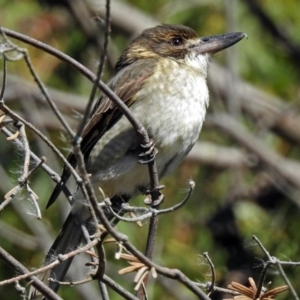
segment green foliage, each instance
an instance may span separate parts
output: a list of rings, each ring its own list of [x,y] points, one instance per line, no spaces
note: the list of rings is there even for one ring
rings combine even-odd
[[[232,195],[232,190],[240,187],[240,183],[247,188],[260,186],[261,181],[260,166],[246,170],[226,170],[210,166],[186,162],[173,174],[164,180],[166,200],[163,206],[167,207],[179,202],[185,195],[186,182],[191,177],[196,181],[196,187],[193,196],[182,209],[162,217],[159,222],[159,232],[154,260],[159,264],[180,269],[192,279],[203,281],[210,280],[210,271],[201,256],[203,252],[209,252],[215,266],[218,282],[225,280],[228,273],[228,253],[213,236],[207,225],[214,214],[221,208],[227,205],[232,205],[236,228],[242,240],[246,240],[246,250],[258,257],[263,257],[261,251],[248,242],[253,234],[257,235],[271,254],[283,260],[299,260],[299,207],[285,194],[275,195],[268,200],[271,204],[267,207],[261,206],[259,202],[247,195],[236,200]],[[236,52],[236,63],[239,75],[246,81],[296,107],[299,105],[299,85],[300,67],[291,58],[285,49],[258,21],[242,1],[236,1],[235,5],[236,17],[236,31],[245,31],[249,38],[238,45]],[[59,49],[75,58],[85,65],[92,66],[96,64],[99,54],[90,41],[72,18],[70,12],[63,6],[51,6],[45,7],[37,1],[8,1],[0,0],[0,19],[1,25],[32,36]],[[132,0],[127,2],[164,23],[182,23],[192,27],[202,36],[226,32],[227,22],[223,1],[176,1],[162,0],[153,2]],[[87,100],[92,85],[71,68],[37,49],[21,44],[28,49],[34,65],[46,85],[84,96]],[[283,30],[294,44],[300,44],[299,0],[275,1],[268,0],[259,2],[279,28]],[[17,242],[11,244],[1,235],[0,245],[30,268],[39,264],[44,254],[40,249],[32,250],[19,250]],[[299,146],[269,134],[264,140],[271,149],[295,160],[300,160]],[[0,164],[4,169],[15,172],[16,168],[21,169],[22,158],[16,161],[16,150],[0,135]],[[44,208],[53,185],[46,174],[41,172],[31,179],[31,186],[40,199],[40,205]],[[134,224],[123,224],[119,227],[140,250],[144,249],[148,223],[140,228]],[[237,143],[220,131],[205,128],[200,138],[223,145],[239,147]],[[31,232],[10,206],[1,215],[1,220],[27,233]],[[47,227],[53,227],[53,232],[58,233],[61,219],[58,215],[59,204],[42,213]],[[111,41],[120,53],[130,38],[119,29],[113,27]],[[9,63],[9,74],[22,74],[23,79],[31,78],[24,63]],[[152,299],[171,299],[166,290],[157,284],[152,292]],[[114,246],[109,245],[108,263],[118,270],[125,266],[125,262],[114,261]],[[297,280],[300,269],[288,269],[288,276],[299,294],[300,290]],[[48,134],[60,149],[64,146],[57,129],[50,128]],[[16,275],[1,262],[0,273],[0,281]],[[17,299],[14,288],[10,285],[1,288],[7,299]],[[75,293],[70,287],[61,292],[65,299],[75,299]],[[251,123],[250,129],[256,134],[260,129],[258,125],[243,118],[241,124]],[[284,284],[278,275],[270,273],[268,279],[279,285]],[[30,146],[39,149],[35,138],[30,135]],[[216,57],[216,62],[223,62],[227,59],[223,53]],[[122,276],[121,280],[132,292],[132,285]],[[113,71],[108,67],[103,79],[107,79]],[[16,185],[17,176],[13,173],[8,173]],[[144,198],[140,197],[132,203],[139,205]],[[291,299],[287,292],[279,299]],[[1,200],[7,191],[0,188]],[[21,109],[19,104],[13,103],[17,109]],[[28,201],[18,198],[13,201]],[[294,197],[298,200],[299,190]],[[111,299],[119,299],[114,294]],[[298,115],[298,108],[294,110]],[[274,184],[280,186],[279,181]]]

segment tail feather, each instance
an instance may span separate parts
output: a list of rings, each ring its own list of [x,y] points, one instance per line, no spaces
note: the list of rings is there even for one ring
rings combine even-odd
[[[59,254],[65,254],[77,248],[83,240],[83,236],[80,219],[79,218],[84,218],[84,222],[88,223],[88,218],[85,208],[77,209],[74,206],[73,209],[67,218],[58,236],[48,252],[43,265],[45,266],[54,261]],[[39,276],[38,277],[55,292],[59,289],[59,283],[50,281],[47,279],[52,278],[62,282],[72,262],[73,258],[71,258],[54,267],[52,270],[47,271]],[[123,203],[129,201],[130,196],[124,195],[121,196],[117,195],[111,198],[111,202],[113,203],[113,210],[119,214]],[[32,300],[45,299],[43,295],[33,287],[30,288],[28,300]],[[104,209],[104,212],[108,220],[112,220],[115,216],[108,210]],[[90,235],[94,233],[94,227],[87,226]]]
[[[82,232],[81,227],[77,219],[75,214],[71,212],[65,222],[58,236],[51,247],[46,257],[45,261],[43,265],[45,266],[55,260],[59,254],[65,254],[77,248],[82,240]],[[59,283],[49,281],[49,277],[55,279],[59,281],[62,281],[66,274],[72,262],[73,258],[71,258],[58,265],[52,269],[40,275],[40,279],[54,291],[57,291],[59,287]],[[31,287],[29,294],[29,299],[43,299],[43,296],[35,288]]]

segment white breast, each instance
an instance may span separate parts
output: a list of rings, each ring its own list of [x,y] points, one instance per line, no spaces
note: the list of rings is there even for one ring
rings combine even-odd
[[[197,140],[203,123],[208,103],[208,91],[206,83],[206,75],[207,57],[198,58],[191,57],[181,61],[168,59],[157,65],[157,69],[136,96],[138,100],[131,107],[132,112],[138,117],[153,138],[159,152],[156,157],[158,171],[161,176],[174,168],[188,153]],[[126,194],[133,195],[138,193],[138,186],[149,186],[149,175],[147,165],[142,165],[138,163],[136,156],[126,156],[121,159],[115,164],[104,170],[99,170],[94,179],[101,186],[108,196],[116,194]],[[126,126],[127,121],[123,116],[118,125]]]
[[[206,109],[208,102],[208,91],[206,83],[206,67],[203,69],[203,64],[207,63],[206,57],[203,61],[195,59],[182,61],[180,62],[167,59],[163,64],[159,64],[154,76],[153,75],[139,96],[145,101],[144,107],[137,106],[132,110],[139,115],[141,115],[139,110],[144,109],[143,117],[142,121],[154,138],[159,152],[157,156],[157,164],[161,172],[166,162],[174,158],[174,160],[168,168],[171,169],[181,161],[185,157],[197,140],[205,117]]]

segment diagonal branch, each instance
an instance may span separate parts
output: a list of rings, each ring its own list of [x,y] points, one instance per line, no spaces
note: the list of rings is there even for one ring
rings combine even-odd
[[[300,60],[300,50],[299,45],[294,44],[289,38],[283,29],[279,28],[267,13],[261,6],[258,2],[257,0],[246,0],[243,2],[245,2],[249,9],[257,18],[264,28],[266,30],[275,38],[279,41],[284,49],[289,53],[291,57],[297,64]]]
[[[30,276],[25,280],[31,281],[33,286],[50,300],[62,300],[62,298],[60,297],[54,292],[46,285],[44,283],[34,276]],[[26,274],[30,272],[19,262],[1,247],[0,248],[0,259],[2,259],[5,263],[11,267],[17,272],[22,274]]]

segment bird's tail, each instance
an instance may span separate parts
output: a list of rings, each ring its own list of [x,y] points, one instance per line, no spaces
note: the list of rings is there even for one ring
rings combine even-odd
[[[45,266],[57,259],[59,254],[65,254],[77,248],[82,240],[82,231],[80,223],[78,220],[76,215],[72,212],[71,212],[65,222],[59,234],[55,240],[48,253],[45,259],[44,266]],[[55,292],[59,289],[59,283],[50,281],[49,282],[49,278],[52,278],[58,281],[62,281],[68,270],[73,259],[71,258],[64,261],[52,269],[47,271],[39,276],[42,281],[47,285]],[[43,295],[33,287],[31,287],[29,293],[29,300],[43,299]]]
[[[57,259],[59,254],[65,254],[77,248],[80,244],[83,238],[81,224],[88,225],[87,228],[90,235],[94,234],[94,226],[90,226],[88,212],[84,206],[80,208],[74,206],[63,226],[58,236],[51,247],[45,259],[44,266],[45,266]],[[59,282],[48,281],[50,277],[58,281],[62,281],[68,270],[72,262],[72,258],[64,261],[52,269],[39,276],[40,279],[55,292],[59,289]],[[115,212],[121,214],[122,203],[129,202],[130,196],[124,195],[121,196],[117,195],[111,198],[113,205],[112,207]],[[32,286],[29,292],[29,300],[45,299],[43,295]],[[115,216],[108,210],[104,208],[104,212],[108,220],[112,220]]]

